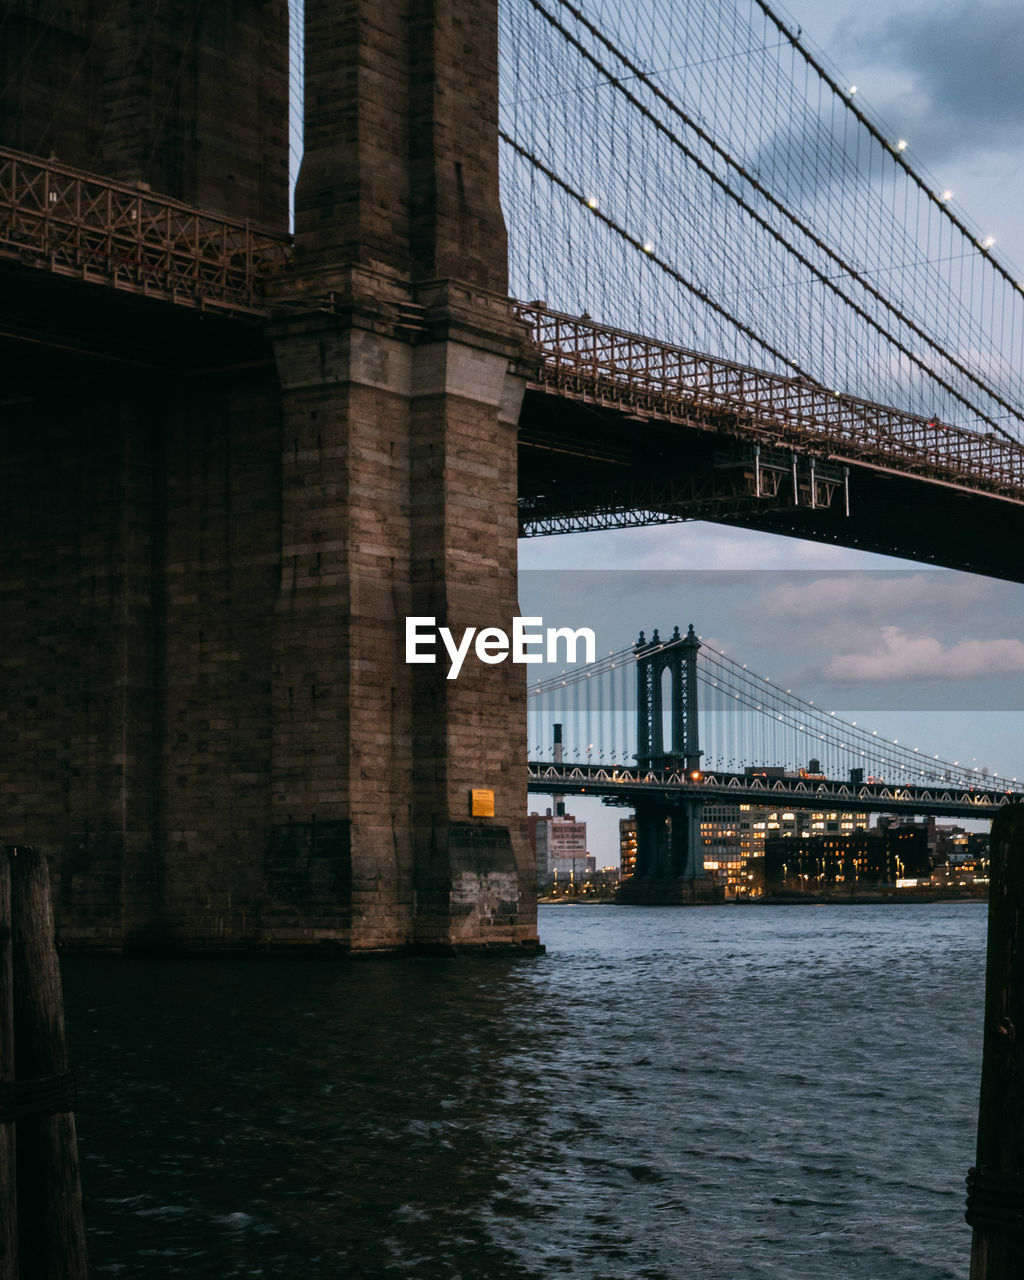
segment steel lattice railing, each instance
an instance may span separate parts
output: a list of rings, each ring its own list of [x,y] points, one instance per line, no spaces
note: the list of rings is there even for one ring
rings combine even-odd
[[[1024,501],[1024,446],[989,433],[981,434],[854,398],[800,379],[781,376],[614,329],[592,321],[551,311],[541,305],[516,303],[516,313],[529,325],[540,362],[533,380],[540,387],[563,395],[585,398],[639,414],[702,425],[764,443],[826,456],[835,461],[872,465]]]
[[[537,360],[531,372],[535,385],[562,395],[592,399],[638,414],[680,421],[832,459],[885,468],[1024,501],[1024,446],[989,433],[977,433],[861,400],[801,379],[777,375],[550,310],[539,304],[512,303],[531,331]],[[240,221],[211,214],[160,195],[5,148],[0,148],[0,257],[190,307],[265,317],[270,311],[262,293],[266,278],[287,267],[291,253],[289,238]]]
[[[289,240],[244,222],[207,213],[166,197],[4,148],[0,148],[0,256],[61,274],[100,282],[121,290],[167,299],[181,305],[259,315],[267,313],[260,288],[266,276],[287,265]]]

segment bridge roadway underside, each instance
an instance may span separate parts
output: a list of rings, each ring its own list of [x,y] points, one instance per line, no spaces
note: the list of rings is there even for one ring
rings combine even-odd
[[[527,390],[520,418],[519,483],[521,522],[527,532],[562,532],[701,519],[847,547],[1020,582],[1024,580],[1024,504],[853,461],[849,462],[849,516],[841,487],[828,506],[811,508],[805,488],[794,504],[791,483],[783,479],[777,497],[755,497],[741,481],[736,458],[751,454],[756,440],[769,444],[764,434],[755,437],[736,422],[720,416],[716,426],[669,421],[591,402],[561,397],[534,385]],[[846,461],[824,459],[840,471]]]
[[[0,260],[0,361],[4,370],[0,399],[5,420],[16,403],[80,400],[83,407],[97,389],[115,385],[150,394],[166,379],[179,386],[181,379],[230,373],[249,375],[259,368],[272,369],[273,354],[259,320],[239,317],[214,308],[203,310],[178,306]]]
[[[1019,582],[1024,580],[1024,505],[920,477],[849,463],[849,515],[840,489],[828,507],[809,507],[805,490],[796,504],[787,479],[776,497],[755,498],[720,461],[753,449],[738,423],[719,422],[718,429],[634,415],[622,409],[557,396],[535,386],[527,389],[520,415],[518,488],[523,522],[534,521],[533,533],[599,529],[700,519],[883,554]],[[262,325],[252,319],[170,305],[0,262],[0,354],[5,372],[0,404],[10,406],[40,395],[88,398],[96,384],[112,378],[125,385],[232,375],[250,380],[273,370],[273,356]]]

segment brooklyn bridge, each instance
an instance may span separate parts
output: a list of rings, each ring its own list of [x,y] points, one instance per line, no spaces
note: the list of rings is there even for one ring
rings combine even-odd
[[[63,938],[78,947],[529,948],[537,943],[533,869],[524,829],[527,787],[642,788],[741,788],[744,770],[707,769],[693,743],[641,744],[616,773],[557,779],[525,751],[527,686],[514,666],[473,666],[456,681],[403,660],[404,619],[429,614],[455,629],[506,626],[516,613],[516,537],[705,518],[1020,581],[1024,502],[1024,290],[999,255],[782,19],[758,0],[728,10],[633,0],[599,16],[563,0],[440,0],[344,5],[307,0],[302,42],[282,0],[248,1],[216,15],[195,0],[168,2],[143,17],[125,0],[106,7],[15,0],[0,25],[0,332],[6,372],[2,394],[3,830],[49,855]],[[954,812],[1002,803],[1015,788],[976,789],[944,768],[912,781],[854,763],[835,781],[875,807]],[[305,116],[293,202],[289,177],[289,109],[301,96]]]

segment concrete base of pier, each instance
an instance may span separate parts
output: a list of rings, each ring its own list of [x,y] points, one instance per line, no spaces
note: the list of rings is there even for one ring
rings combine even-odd
[[[709,877],[677,877],[673,878],[631,877],[620,884],[616,892],[615,901],[623,905],[655,906],[708,905],[724,901],[724,890]]]

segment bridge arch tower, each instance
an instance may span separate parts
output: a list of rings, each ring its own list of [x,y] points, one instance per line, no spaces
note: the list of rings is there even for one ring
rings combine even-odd
[[[701,646],[691,623],[684,637],[677,626],[669,641],[662,641],[656,629],[649,642],[642,631],[634,649],[636,657],[637,703],[637,766],[642,771],[683,771],[689,774],[700,769],[697,657]],[[683,794],[677,799],[653,798],[636,802],[637,857],[635,874],[620,888],[619,900],[640,904],[695,900],[710,896],[704,873],[700,824],[703,802]],[[668,714],[668,743],[665,739],[666,710]],[[666,683],[668,687],[668,706],[664,705]]]
[[[642,632],[635,647],[637,678],[637,720],[638,766],[642,769],[685,769],[688,773],[700,767],[699,724],[697,693],[697,656],[701,646],[691,622],[685,637],[681,637],[678,626],[669,642],[661,642],[657,629],[648,643]],[[667,751],[664,740],[664,674],[667,670],[669,674],[670,740]]]

